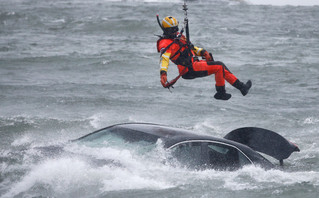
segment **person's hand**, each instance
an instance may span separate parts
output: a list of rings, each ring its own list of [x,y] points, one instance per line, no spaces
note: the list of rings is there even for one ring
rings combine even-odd
[[[164,88],[166,88],[167,78],[167,73],[166,72],[162,72],[161,75],[161,83]]]
[[[213,59],[211,55],[208,51],[205,51],[203,55],[203,56],[206,60],[207,61],[212,61]]]

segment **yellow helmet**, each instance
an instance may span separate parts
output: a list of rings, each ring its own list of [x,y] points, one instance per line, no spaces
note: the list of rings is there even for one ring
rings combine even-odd
[[[162,21],[162,26],[163,28],[167,28],[178,27],[178,23],[177,19],[171,16],[169,16],[165,17]]]
[[[169,16],[165,17],[162,21],[162,24],[161,25],[164,32],[164,36],[165,35],[168,37],[175,38],[176,36],[176,31],[177,33],[179,29],[178,28],[178,23],[177,19],[171,16]]]

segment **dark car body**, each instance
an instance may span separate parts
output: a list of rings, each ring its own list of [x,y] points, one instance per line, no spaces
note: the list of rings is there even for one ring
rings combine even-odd
[[[155,124],[137,123],[126,123],[124,124],[119,124],[107,127],[84,136],[74,141],[89,142],[95,140],[100,139],[104,136],[112,134],[122,139],[126,142],[134,143],[145,142],[155,144],[159,141],[161,141],[165,149],[169,150],[174,158],[179,162],[190,168],[208,168],[222,170],[235,170],[243,166],[251,164],[263,167],[269,169],[275,166],[258,152],[262,152],[275,158],[281,161],[289,157],[292,152],[300,150],[296,145],[292,144],[277,133],[264,129],[252,127],[237,129],[229,133],[223,138],[218,138],[206,135],[201,135],[187,130],[160,125]]]

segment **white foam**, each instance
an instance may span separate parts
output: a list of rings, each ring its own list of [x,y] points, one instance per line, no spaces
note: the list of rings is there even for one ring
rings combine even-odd
[[[173,167],[162,163],[162,159],[164,159],[165,151],[159,149],[158,155],[137,155],[136,150],[118,149],[109,147],[99,148],[94,148],[78,145],[72,145],[65,148],[68,151],[76,154],[72,157],[66,156],[59,158],[44,160],[42,163],[31,166],[30,170],[20,181],[13,185],[9,191],[4,197],[13,197],[21,193],[27,192],[38,186],[47,186],[53,191],[54,195],[67,196],[84,188],[83,196],[88,195],[94,191],[94,195],[111,191],[138,189],[151,189],[155,190],[166,189],[176,187],[182,187],[186,185],[200,185],[215,184],[210,188],[217,189],[225,189],[233,191],[261,189],[269,188],[274,185],[281,186],[292,186],[296,184],[305,183],[319,187],[319,173],[315,171],[309,171],[287,172],[279,170],[265,170],[259,167],[252,166],[248,166],[233,172],[210,170],[196,171],[189,170],[178,166]],[[95,159],[116,160],[121,165],[107,164],[99,166],[94,166],[86,159],[82,157],[73,157],[82,154],[89,156]],[[280,194],[280,192],[272,192],[275,194]],[[158,146],[162,148],[159,141]],[[2,168],[6,167],[4,164]],[[91,189],[86,191],[85,189]]]
[[[317,0],[246,0],[247,3],[255,5],[266,5],[283,6],[287,5],[296,6],[310,6],[319,5],[319,1]]]
[[[103,179],[103,185],[102,190],[105,191],[121,190],[136,189],[163,189],[172,187],[164,181],[161,181],[159,178],[150,176],[132,171],[131,171],[124,169],[111,169],[113,170],[108,170],[107,173],[110,176]]]
[[[105,0],[103,1],[112,2],[123,2],[121,1],[128,2],[139,2],[158,3],[156,2],[162,3],[160,2],[166,3],[166,2],[170,3],[174,3],[183,2],[183,0]]]
[[[306,118],[303,123],[304,124],[315,124],[319,122],[319,119],[311,117]]]
[[[103,116],[104,117],[105,117],[107,116],[101,113],[98,113],[93,115],[89,118],[90,121],[90,125],[94,127],[96,129],[101,128],[101,124]]]
[[[53,20],[52,23],[65,23],[67,21],[64,19],[55,19],[57,20]]]
[[[215,134],[225,135],[225,131],[223,131],[223,130],[219,125],[215,125],[215,124],[210,121],[212,120],[207,119],[202,122],[195,124],[194,129],[193,131],[197,131],[195,132],[198,133],[209,135],[217,135]],[[219,119],[218,117],[217,119]]]
[[[224,187],[234,190],[238,190],[267,188],[267,186],[271,186],[275,185],[280,186],[292,186],[296,184],[304,183],[308,183],[317,186],[319,185],[319,172],[312,171],[308,171],[288,172],[276,169],[269,170],[265,170],[261,168],[253,166],[247,166],[240,170],[229,174],[231,176],[225,178],[225,183]]]
[[[32,169],[20,182],[16,183],[4,197],[13,197],[21,193],[29,192],[34,186],[49,186],[56,195],[69,195],[81,189],[89,189],[83,194],[89,194],[95,191],[105,192],[110,191],[133,189],[160,189],[172,187],[172,186],[159,178],[155,177],[142,167],[143,171],[141,171],[136,167],[133,168],[135,169],[112,166],[92,167],[85,161],[74,158],[63,158],[59,159],[51,159],[32,167]],[[94,194],[98,194],[98,192],[94,192]]]
[[[31,137],[30,139],[29,135],[24,135],[20,138],[18,138],[14,140],[11,144],[13,146],[20,146],[28,144],[32,142]]]
[[[81,183],[82,179],[89,179],[92,177],[84,178],[86,174],[83,174],[83,171],[88,170],[87,165],[83,162],[77,160],[71,159],[52,159],[40,164],[33,167],[29,174],[26,175],[22,180],[12,187],[8,193],[3,196],[6,197],[12,197],[20,193],[30,190],[34,185],[39,184],[44,184],[53,187],[55,191],[59,192],[63,192],[68,185],[70,189],[71,188],[79,183]]]

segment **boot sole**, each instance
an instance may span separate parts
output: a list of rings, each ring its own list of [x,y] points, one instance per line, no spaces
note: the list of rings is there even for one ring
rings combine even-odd
[[[231,94],[227,95],[227,97],[220,97],[216,96],[216,93],[214,96],[215,99],[220,100],[229,100],[231,98]]]

